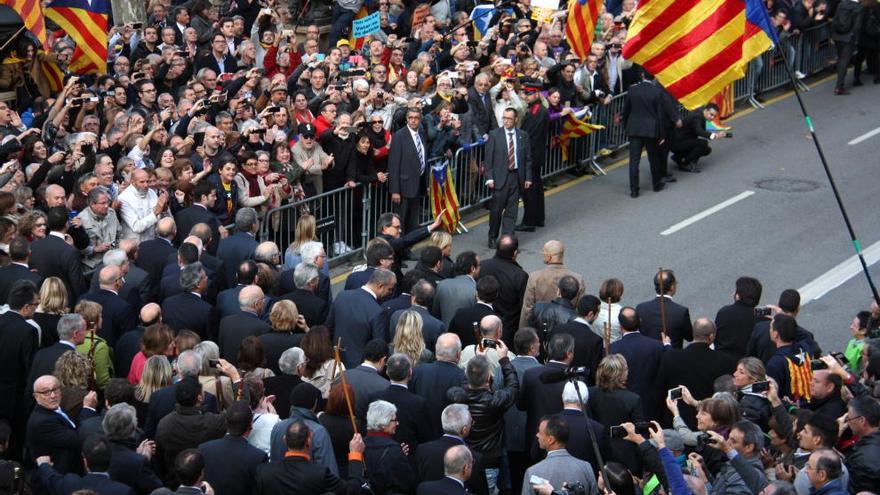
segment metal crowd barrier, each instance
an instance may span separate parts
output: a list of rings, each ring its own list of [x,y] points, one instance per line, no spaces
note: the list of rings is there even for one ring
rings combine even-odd
[[[324,244],[330,262],[356,257],[362,257],[368,240],[375,237],[377,219],[383,212],[397,211],[385,184],[359,184],[353,188],[341,188],[272,209],[262,223],[260,239],[275,241],[283,252],[292,241],[297,220],[306,211],[316,216],[319,240]],[[810,75],[826,70],[835,55],[825,24],[806,29],[798,35],[790,36],[750,65],[745,77],[734,83],[734,100],[739,101],[749,98],[754,90],[767,91],[790,84],[779,50],[784,50],[794,69]],[[618,150],[629,144],[621,119],[626,93],[613,97],[609,104],[595,107],[590,122],[606,126],[603,130],[570,141],[568,160],[563,160],[559,140],[562,124],[561,120],[551,123],[547,148],[547,157],[542,169],[542,177],[547,178],[570,170],[588,161],[595,161],[604,154],[603,150]],[[450,163],[462,214],[482,206],[491,198],[491,190],[484,185],[483,142],[460,147],[455,153]],[[427,194],[419,218],[422,226],[433,221]]]

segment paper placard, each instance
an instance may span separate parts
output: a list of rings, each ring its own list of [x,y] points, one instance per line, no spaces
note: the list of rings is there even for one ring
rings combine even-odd
[[[552,22],[552,16],[558,8],[559,4],[558,0],[532,0],[531,5],[532,13],[531,18],[539,22],[548,23]]]
[[[374,13],[362,18],[353,21],[353,37],[358,38],[362,38],[381,30],[380,23],[380,14],[378,11]]]

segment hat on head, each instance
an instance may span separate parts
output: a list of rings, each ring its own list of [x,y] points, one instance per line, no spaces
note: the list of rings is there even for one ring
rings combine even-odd
[[[312,138],[316,136],[316,130],[313,124],[307,123],[303,123],[298,126],[298,133],[304,137],[310,137]]]
[[[350,43],[348,39],[341,39],[337,41],[336,46],[336,47],[349,46],[350,48]]]
[[[320,390],[313,386],[312,384],[303,382],[294,387],[289,396],[289,402],[291,406],[299,407],[312,410],[318,405],[322,398]]]
[[[270,93],[273,93],[277,91],[283,91],[286,93],[288,90],[287,86],[283,84],[279,84],[271,88]]]
[[[527,93],[531,93],[538,92],[543,90],[543,82],[535,78],[529,77],[520,77],[519,80],[522,90]]]

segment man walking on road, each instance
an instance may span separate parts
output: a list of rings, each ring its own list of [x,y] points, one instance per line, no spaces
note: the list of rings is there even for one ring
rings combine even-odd
[[[486,146],[485,158],[487,179],[486,186],[493,191],[490,207],[490,219],[488,248],[496,249],[499,230],[504,234],[513,233],[518,213],[518,204],[521,190],[528,190],[532,183],[532,163],[529,136],[525,131],[515,129],[517,112],[514,108],[507,108],[503,114],[503,127],[491,131]]]
[[[653,190],[658,192],[664,188],[663,173],[661,169],[660,126],[659,112],[661,103],[662,90],[653,81],[653,76],[647,72],[642,71],[642,81],[630,87],[623,109],[623,121],[629,140],[629,174],[631,197],[637,198],[639,194],[639,168],[642,150],[646,148],[650,166]]]

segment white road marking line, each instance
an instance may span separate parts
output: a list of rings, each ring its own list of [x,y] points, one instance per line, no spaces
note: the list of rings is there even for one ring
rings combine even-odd
[[[802,305],[806,304],[813,300],[821,298],[829,292],[843,284],[855,276],[862,274],[862,266],[855,254],[849,258],[802,287],[798,290],[801,296]],[[869,267],[880,260],[880,240],[863,251],[863,255],[867,264]]]
[[[660,233],[663,236],[667,236],[679,231],[713,214],[738,202],[756,193],[750,189],[729,199],[688,218],[672,226]]]
[[[880,127],[877,128],[862,135],[848,142],[848,145],[856,145],[879,134],[880,134]]]

